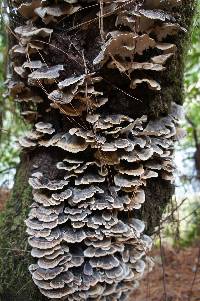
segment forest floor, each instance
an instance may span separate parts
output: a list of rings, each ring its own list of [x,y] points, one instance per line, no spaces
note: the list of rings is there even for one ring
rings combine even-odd
[[[169,246],[165,246],[164,249],[165,256],[163,262],[162,262],[159,249],[153,249],[152,256],[155,263],[154,269],[145,278],[141,283],[140,287],[132,296],[131,301],[200,301],[200,246],[198,247],[196,246],[183,249],[175,249]]]
[[[200,241],[198,246],[181,249],[176,249],[169,246],[163,246],[164,254],[163,260],[161,260],[160,250],[157,248],[154,249],[151,255],[155,264],[152,272],[147,275],[143,281],[141,281],[140,286],[133,294],[129,301],[200,301]],[[9,191],[1,188],[0,191],[0,212],[5,207],[5,203],[9,196]]]

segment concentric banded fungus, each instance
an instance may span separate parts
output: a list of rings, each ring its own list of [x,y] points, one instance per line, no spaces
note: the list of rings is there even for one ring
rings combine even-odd
[[[114,74],[112,80],[115,81],[115,73],[125,75],[131,97],[143,90],[148,94],[162,98],[163,81],[157,76],[167,69],[176,51],[176,46],[173,42],[173,36],[184,30],[177,22],[176,14],[170,9],[181,4],[179,0],[162,1],[158,0],[132,1],[127,5],[127,0],[104,0],[100,11],[95,3],[100,1],[67,0],[63,1],[52,1],[32,0],[20,4],[17,8],[18,13],[25,18],[26,24],[14,29],[20,43],[13,46],[10,52],[14,62],[15,78],[9,84],[10,94],[20,103],[37,106],[38,115],[34,120],[34,128],[19,140],[20,146],[30,152],[34,148],[40,149],[53,157],[50,170],[46,172],[43,165],[34,167],[28,183],[33,187],[33,202],[26,222],[31,252],[36,261],[29,268],[34,282],[45,296],[54,300],[92,300],[107,301],[126,300],[129,293],[138,286],[138,281],[144,273],[146,264],[151,265],[146,253],[151,249],[151,237],[144,235],[144,223],[134,217],[135,210],[139,210],[145,201],[145,191],[150,179],[155,177],[171,181],[174,169],[173,160],[174,141],[184,134],[178,127],[178,121],[182,114],[180,106],[172,103],[170,115],[155,118],[136,112],[127,112],[127,115],[115,110],[115,103],[110,104],[109,88],[104,88],[110,84],[104,76],[105,71]],[[75,15],[82,22],[81,12],[85,10],[87,2],[95,20],[99,18],[112,16],[108,31],[99,33],[97,41],[99,52],[95,51],[89,55],[83,51],[82,46],[78,39],[74,40],[67,26],[73,25],[73,37],[80,31],[82,35],[91,23],[84,19],[81,28],[74,26]],[[57,24],[64,22],[65,31],[69,33],[69,54],[59,47]],[[56,55],[58,62],[46,55],[50,52]],[[69,58],[73,61],[72,66],[68,63]],[[26,108],[26,112],[35,112]],[[100,30],[96,26],[94,32]],[[52,36],[54,43],[50,44]]]

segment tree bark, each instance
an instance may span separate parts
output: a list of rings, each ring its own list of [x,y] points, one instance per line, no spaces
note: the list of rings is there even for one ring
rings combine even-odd
[[[18,301],[42,301],[48,299],[41,295],[37,288],[32,282],[31,277],[28,271],[28,267],[33,261],[30,255],[30,250],[27,241],[26,227],[24,221],[27,217],[32,200],[32,192],[27,180],[35,170],[35,166],[42,167],[43,174],[48,174],[52,179],[63,176],[55,169],[55,163],[65,158],[65,154],[62,150],[48,149],[44,147],[39,148],[28,152],[23,152],[16,176],[12,195],[3,214],[0,217],[0,301],[9,301],[13,300]],[[171,60],[167,67],[167,72],[157,75],[157,78],[161,84],[162,88],[160,93],[147,92],[147,89],[136,89],[135,100],[126,95],[132,94],[126,77],[115,69],[101,68],[100,75],[105,79],[100,88],[103,90],[109,99],[109,103],[105,109],[107,113],[128,115],[134,119],[146,113],[152,119],[169,114],[172,100],[182,105],[183,99],[183,81],[185,50],[187,48],[186,35],[182,32],[169,38],[164,41],[176,44],[177,48],[176,56]],[[67,21],[64,20],[61,24],[56,26],[50,43],[57,46],[53,47],[46,45],[45,62],[49,65],[63,63],[63,60],[68,61],[68,68],[63,77],[64,78],[74,73],[81,74],[85,72],[85,67],[82,62],[82,57],[75,52],[68,48],[67,55],[61,52],[57,49],[67,49],[70,40],[77,49],[79,54],[83,48],[86,62],[90,64],[92,58],[98,54],[101,45],[99,41],[98,21],[91,26],[86,24],[86,28],[71,32],[61,30],[68,27]],[[134,217],[138,218],[145,221],[146,227],[145,233],[151,235],[160,221],[164,209],[168,203],[174,191],[173,185],[160,177],[147,180],[147,184],[145,188],[146,200],[140,209],[134,212]],[[58,111],[46,112],[46,104],[38,105],[38,114],[43,116],[43,122],[53,122],[54,126],[58,132],[70,128],[69,122],[64,115],[61,116]],[[181,26],[189,30],[191,25],[195,7],[195,1],[184,0],[182,5],[176,12],[177,19]],[[81,14],[80,18],[81,24],[96,16],[96,10],[91,9],[90,14]],[[113,23],[112,16],[104,19],[105,28],[112,30]],[[43,91],[40,91],[40,95],[45,98]]]

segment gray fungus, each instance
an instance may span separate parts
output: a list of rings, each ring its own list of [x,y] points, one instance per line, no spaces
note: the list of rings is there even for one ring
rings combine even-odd
[[[49,104],[47,110],[57,110],[65,118],[81,118],[84,122],[59,132],[54,124],[39,117],[32,129],[18,140],[24,151],[41,147],[63,151],[63,158],[56,161],[57,174],[51,175],[43,173],[41,169],[34,171],[29,178],[29,183],[33,189],[33,202],[26,222],[29,244],[32,248],[31,253],[36,260],[29,268],[33,280],[43,295],[53,300],[91,300],[107,301],[126,300],[128,296],[138,285],[138,281],[143,275],[147,266],[150,270],[153,264],[147,254],[152,244],[151,238],[144,234],[145,228],[144,221],[134,218],[134,211],[140,209],[145,200],[145,186],[149,179],[159,177],[168,181],[173,181],[174,164],[173,159],[174,142],[184,135],[177,122],[182,115],[182,108],[174,102],[168,115],[152,119],[145,114],[135,118],[103,110],[110,100],[100,88],[103,80],[101,73],[96,71],[79,75],[65,76],[67,67],[64,62],[50,66],[43,61],[40,54],[54,33],[54,26],[63,18],[72,16],[89,5],[96,4],[100,1],[82,1],[76,0],[52,1],[35,0],[17,5],[17,11],[25,19],[25,25],[14,28],[19,42],[11,48],[10,53],[13,60],[13,69],[19,80],[11,80],[8,85],[10,93],[20,103],[42,104],[43,100],[39,89],[47,91]],[[176,54],[176,45],[162,40],[185,31],[178,23],[172,8],[182,4],[179,0],[162,1],[158,0],[144,1],[133,1],[127,6],[125,0],[101,0],[101,9],[97,6],[96,16],[102,23],[103,17],[112,16],[115,20],[115,30],[105,31],[99,52],[93,59],[94,70],[106,68],[126,75],[131,90],[147,88],[149,92],[158,93],[162,90],[162,84],[152,75],[167,71],[167,62]],[[30,110],[26,110],[22,113],[29,119],[35,112]],[[150,50],[151,55],[144,55]]]

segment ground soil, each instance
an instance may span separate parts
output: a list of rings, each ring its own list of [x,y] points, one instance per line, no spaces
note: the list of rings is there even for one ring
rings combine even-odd
[[[155,264],[153,271],[147,275],[141,284],[139,288],[132,296],[131,301],[200,301],[200,268],[199,247],[197,246],[192,247],[178,250],[168,246],[164,247],[165,253],[165,261],[163,265],[160,254],[160,250],[155,249],[152,254]],[[164,278],[163,274],[163,266],[164,264],[165,276]]]

